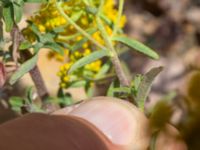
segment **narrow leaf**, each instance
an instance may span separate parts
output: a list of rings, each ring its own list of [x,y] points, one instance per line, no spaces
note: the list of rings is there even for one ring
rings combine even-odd
[[[105,95],[112,97],[114,97],[113,88],[114,90],[114,80],[110,85],[107,91],[107,94]]]
[[[10,98],[9,101],[10,105],[13,107],[22,107],[23,105],[23,99],[19,97],[14,96]]]
[[[110,62],[106,63],[105,63],[98,72],[95,77],[97,79],[103,77],[109,70],[111,66]]]
[[[26,40],[27,41],[23,41],[20,45],[19,49],[22,50],[24,50],[30,48],[32,46],[31,42],[30,42]]]
[[[86,41],[87,43],[88,39],[87,38],[83,38],[83,39],[75,43],[72,47],[72,51],[75,51],[81,48]]]
[[[120,85],[118,84],[120,84],[118,80],[116,78],[110,85],[107,91],[107,94],[106,95],[111,97],[115,97],[115,92],[114,94],[113,89],[119,87]]]
[[[74,12],[71,17],[71,19],[75,22],[79,20],[83,13],[82,11],[77,11],[79,12]]]
[[[35,53],[39,53],[37,52],[44,46],[43,43],[39,42],[37,42],[33,47]]]
[[[20,67],[11,77],[9,81],[10,84],[12,85],[18,80],[25,74],[29,72],[30,70],[34,68],[36,64],[38,59],[38,55],[37,54],[35,55],[30,59],[20,66]]]
[[[139,106],[139,108],[144,109],[144,105],[147,97],[150,91],[152,84],[152,83],[157,75],[163,70],[163,67],[156,67],[158,68],[154,68],[152,69],[143,76],[143,80],[140,83],[138,88],[137,95],[135,99]]]
[[[64,55],[64,50],[63,49],[59,44],[55,43],[47,43],[43,46],[46,48],[49,48],[54,51],[62,55]]]
[[[3,16],[6,26],[6,30],[7,32],[11,31],[12,28],[14,23],[13,20],[14,19],[13,12],[13,8],[11,3],[9,6],[8,4],[8,6],[3,8]]]
[[[45,33],[47,34],[43,34],[41,37],[40,42],[45,43],[50,43],[55,42],[54,39],[55,35],[51,33]]]
[[[72,65],[69,71],[70,74],[72,72],[79,68],[83,67],[83,66],[92,62],[101,58],[105,56],[109,56],[109,54],[107,50],[100,50],[96,51],[92,53],[91,54],[84,57],[80,59]]]
[[[159,55],[153,50],[140,42],[136,40],[128,38],[129,37],[123,37],[115,36],[117,37],[113,37],[112,40],[120,42],[136,50],[137,51],[138,51],[150,57],[151,58],[155,59],[159,59]]]
[[[85,86],[87,81],[83,80],[79,81],[76,81],[70,84],[70,87],[75,88],[80,87],[84,87]]]
[[[14,2],[13,6],[14,10],[14,18],[16,22],[16,23],[20,22],[23,14],[23,6],[22,2],[21,5],[15,4]]]

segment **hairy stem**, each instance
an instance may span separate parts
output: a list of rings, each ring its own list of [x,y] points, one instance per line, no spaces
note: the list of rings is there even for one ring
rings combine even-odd
[[[15,61],[16,66],[18,66],[18,56],[19,58],[18,49],[19,47],[22,39],[21,38],[20,32],[18,26],[16,25],[14,25],[12,31],[11,30],[12,44],[13,42],[12,47],[12,56],[14,63]]]
[[[109,37],[109,36],[106,31],[100,18],[97,15],[97,23],[102,36],[103,37],[105,42],[106,42],[107,47],[110,49],[111,53],[111,60],[113,64],[117,75],[122,86],[130,86],[130,82],[127,77],[122,67],[117,53],[114,47],[113,46],[112,42]]]
[[[49,95],[49,94],[43,78],[40,71],[38,66],[36,65],[29,73],[33,81],[37,91],[39,97],[43,102]],[[32,53],[31,55],[30,51],[27,50],[25,51],[21,54],[24,59],[27,60],[31,58],[32,57]]]
[[[39,69],[37,65],[29,72],[32,79],[37,89],[38,94],[41,99],[44,100],[49,96],[48,91],[47,93],[47,89],[46,87],[43,79]]]
[[[40,71],[37,65],[29,72],[32,79],[36,87],[38,95],[41,100],[45,100],[45,98],[49,95],[45,84],[40,72]],[[12,33],[11,33],[13,45],[12,46],[12,56],[15,63],[18,63],[17,60],[19,56],[18,51],[21,41],[23,41],[23,36],[20,31],[17,25],[14,25],[13,30],[12,28]],[[32,56],[32,54],[27,50],[26,50],[21,53],[21,57],[23,57],[25,61],[31,58]]]

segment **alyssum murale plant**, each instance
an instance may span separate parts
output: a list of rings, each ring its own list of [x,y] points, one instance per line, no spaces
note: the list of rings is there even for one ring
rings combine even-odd
[[[29,20],[35,24],[38,28],[41,33],[45,33],[49,32],[58,27],[64,27],[64,32],[60,33],[58,37],[54,40],[65,42],[70,45],[76,45],[77,42],[82,44],[73,52],[68,49],[64,47],[62,48],[65,50],[65,54],[66,55],[62,56],[54,52],[50,52],[48,56],[50,58],[54,58],[65,63],[60,67],[60,71],[56,74],[60,77],[60,88],[68,88],[72,82],[84,80],[84,76],[86,76],[93,79],[100,69],[103,64],[102,60],[97,60],[89,64],[88,64],[69,75],[67,73],[71,65],[79,59],[89,54],[93,51],[97,50],[97,48],[92,42],[86,39],[84,42],[84,36],[79,33],[60,13],[56,6],[56,0],[51,0],[48,4],[42,5],[40,10],[37,15],[30,18]],[[95,14],[89,13],[87,9],[89,4],[88,4],[83,0],[69,0],[62,3],[62,8],[67,15],[79,26],[84,30],[90,32],[91,36],[99,43],[102,45],[105,45],[104,41],[100,33],[97,29],[97,24],[95,20]],[[104,26],[108,34],[111,35],[113,32],[114,24],[116,20],[118,12],[115,6],[115,0],[106,0],[103,6],[103,11],[102,16],[105,20]],[[29,27],[24,30],[24,34],[27,39],[32,42],[35,40]],[[119,24],[119,28],[123,28],[126,22],[126,18],[123,14]],[[92,5],[96,6],[97,9],[101,0],[91,0]],[[88,81],[91,83],[93,81]]]

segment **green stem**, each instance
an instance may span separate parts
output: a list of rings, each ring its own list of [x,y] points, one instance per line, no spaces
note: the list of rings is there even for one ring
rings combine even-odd
[[[61,6],[62,3],[61,2],[57,2],[56,5],[57,8],[60,13],[70,24],[74,26],[75,29],[79,31],[79,32],[87,38],[93,43],[97,46],[102,49],[106,49],[107,48],[102,45],[98,43],[100,42],[97,42],[93,37],[92,39],[91,35],[86,32],[72,20],[63,10]]]
[[[120,21],[122,16],[124,4],[124,0],[120,0],[119,2],[118,15],[116,20],[115,23],[114,29],[112,35],[113,36],[116,34],[119,29]]]

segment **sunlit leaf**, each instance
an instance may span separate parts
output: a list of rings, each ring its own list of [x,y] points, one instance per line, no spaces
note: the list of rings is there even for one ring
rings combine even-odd
[[[21,112],[21,108],[24,104],[24,100],[20,97],[18,97],[12,96],[14,97],[10,97],[9,102],[10,106],[11,104],[11,108],[13,111],[20,112]]]
[[[70,86],[71,87],[76,87],[74,88],[79,87],[84,87],[85,86],[87,81],[83,80],[79,81],[76,81],[71,83]]]
[[[70,69],[69,72],[70,73],[74,71],[79,68],[83,67],[83,66],[99,59],[106,56],[109,56],[109,52],[106,50],[99,50],[97,51],[96,51],[84,57],[83,57],[74,63]]]
[[[15,21],[16,23],[20,22],[23,14],[23,3],[19,4],[15,4],[14,2],[13,6],[14,10],[14,15]]]
[[[10,106],[19,107],[23,106],[23,99],[22,98],[13,96],[13,98],[12,96],[9,100],[9,103],[12,105]]]
[[[76,22],[77,21],[79,20],[83,13],[82,11],[76,11],[78,12],[74,12],[71,17],[72,20]]]
[[[19,50],[20,49],[21,50],[25,50],[31,48],[29,47],[33,47],[32,46],[31,42],[30,42],[26,40],[24,41],[20,44]]]
[[[12,4],[9,5],[3,8],[3,16],[6,26],[6,30],[7,32],[11,31],[12,28],[14,24],[13,19],[14,19],[13,12]]]

